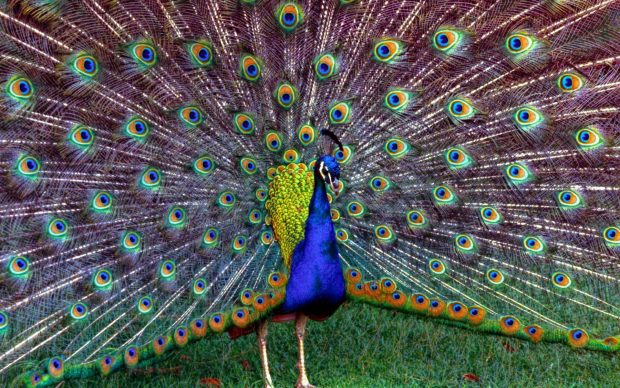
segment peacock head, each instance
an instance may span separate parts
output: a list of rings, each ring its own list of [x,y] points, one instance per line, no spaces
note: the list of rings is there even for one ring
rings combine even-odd
[[[338,195],[340,186],[339,182],[340,176],[340,167],[337,161],[326,148],[322,151],[326,152],[323,156],[319,157],[315,165],[315,169],[316,175],[321,178],[321,180],[329,185],[336,196]],[[323,128],[320,132],[322,138],[330,140],[334,144],[338,146],[341,151],[343,149],[343,145],[336,134],[331,131]]]
[[[318,176],[326,183],[330,186],[334,194],[338,195],[339,191],[340,166],[337,161],[333,156],[329,155],[324,155],[318,159],[316,163],[316,167],[318,172]]]

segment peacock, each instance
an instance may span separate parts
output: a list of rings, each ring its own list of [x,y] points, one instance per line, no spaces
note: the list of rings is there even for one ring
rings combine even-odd
[[[104,376],[162,360],[174,351],[218,334],[234,337],[256,333],[265,387],[275,386],[269,371],[267,331],[270,322],[293,321],[299,352],[299,387],[311,387],[304,356],[306,322],[326,320],[346,301],[362,303],[477,332],[606,352],[620,351],[620,147],[620,3],[614,0],[214,0],[4,0],[0,10],[0,385],[50,386],[67,379]]]

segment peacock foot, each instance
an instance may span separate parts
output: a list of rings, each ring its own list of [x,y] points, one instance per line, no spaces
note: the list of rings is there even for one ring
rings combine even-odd
[[[302,380],[303,379],[298,379],[298,381],[296,383],[295,388],[315,388],[315,386],[311,384],[306,380],[304,383]]]
[[[299,376],[295,385],[295,388],[314,388],[315,386],[309,383],[305,368],[303,369],[299,362],[295,365],[299,371]]]

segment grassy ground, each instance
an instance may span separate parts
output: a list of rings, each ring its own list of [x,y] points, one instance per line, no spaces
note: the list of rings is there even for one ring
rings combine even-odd
[[[307,361],[311,383],[321,387],[443,386],[476,385],[506,387],[541,386],[618,386],[620,382],[620,359],[618,355],[572,350],[565,346],[556,344],[534,344],[447,327],[425,319],[361,305],[349,305],[342,308],[326,322],[309,324],[307,342]],[[103,379],[93,378],[88,380],[67,382],[66,387],[100,386],[119,387],[193,387],[197,386],[262,387],[260,367],[255,335],[250,335],[232,342],[225,336],[215,337],[187,347],[184,351],[175,353],[161,363],[129,373],[124,371]],[[292,387],[296,379],[296,359],[297,353],[292,324],[272,324],[269,335],[269,351],[272,374],[276,387]]]

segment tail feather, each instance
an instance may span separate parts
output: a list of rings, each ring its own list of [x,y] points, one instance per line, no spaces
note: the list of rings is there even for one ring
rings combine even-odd
[[[330,193],[341,260],[346,266],[350,299],[436,319],[451,325],[534,341],[558,342],[594,350],[618,351],[619,276],[618,169],[617,145],[620,98],[618,3],[614,1],[458,1],[301,1],[297,2],[220,0],[79,2],[11,0],[0,5],[0,145],[0,294],[0,376],[17,369],[30,371],[18,379],[26,385],[53,384],[65,378],[101,374],[155,360],[165,353],[211,334],[250,328],[284,300],[284,285],[263,280],[282,267],[281,250],[269,222],[270,185],[280,166],[305,164],[311,169],[317,154],[329,148],[341,166],[341,194]],[[284,22],[283,7],[291,5],[296,15],[291,25]],[[326,148],[321,129],[337,144]],[[300,229],[289,228],[283,233],[298,238]],[[33,360],[47,360],[43,366],[32,366]]]

